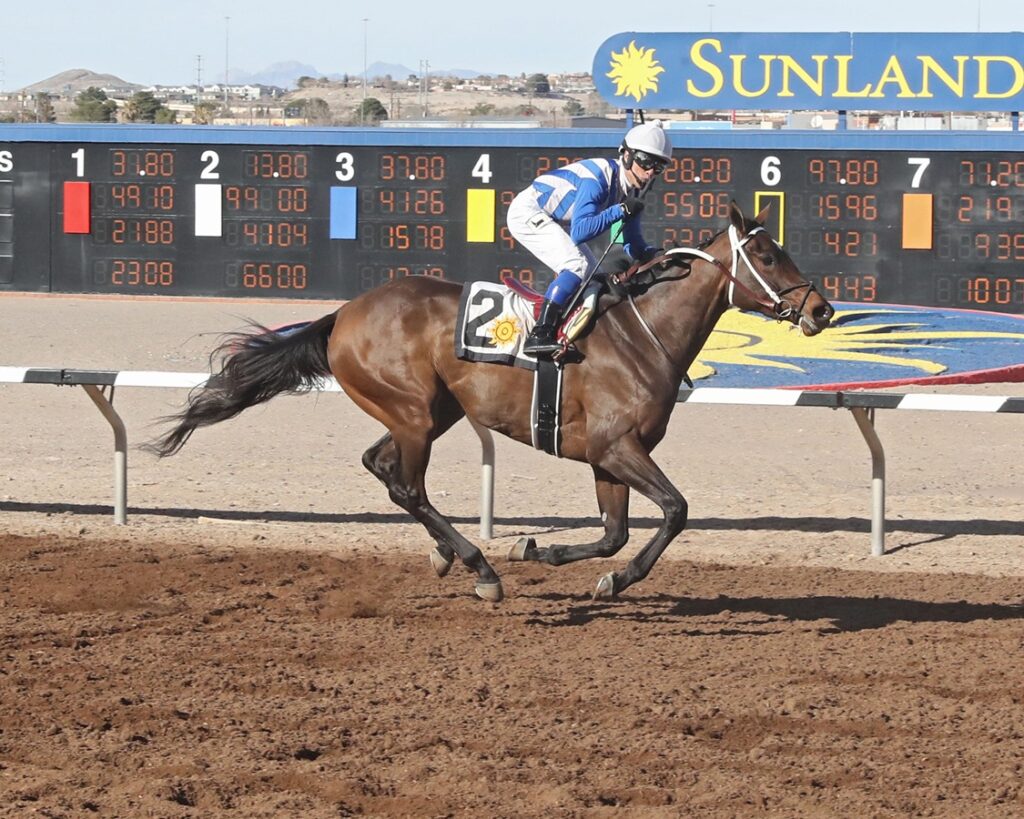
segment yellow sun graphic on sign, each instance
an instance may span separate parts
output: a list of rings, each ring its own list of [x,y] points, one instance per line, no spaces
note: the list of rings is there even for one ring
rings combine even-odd
[[[631,41],[627,47],[620,52],[612,52],[611,69],[606,75],[616,84],[616,96],[632,96],[638,102],[650,91],[658,91],[658,75],[666,70],[654,58],[655,50],[636,46],[635,41]]]
[[[521,331],[521,327],[519,322],[514,316],[504,315],[495,320],[490,331],[491,338],[497,346],[506,346],[514,343]]]

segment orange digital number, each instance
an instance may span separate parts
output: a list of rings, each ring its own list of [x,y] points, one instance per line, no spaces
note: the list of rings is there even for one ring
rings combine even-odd
[[[124,209],[129,208],[141,208],[141,189],[139,185],[135,184],[116,184],[111,186],[111,197],[116,205],[120,208]]]
[[[408,250],[411,246],[411,242],[409,234],[409,225],[386,225],[382,227],[383,237],[383,246],[389,248],[397,250]]]
[[[114,218],[111,224],[111,241],[115,244],[145,244],[150,245],[161,244],[168,245],[174,243],[174,226],[172,220],[160,219],[126,219]]]
[[[122,286],[133,286],[166,287],[174,284],[174,262],[167,260],[114,259],[112,265],[111,284]]]
[[[817,184],[842,184],[872,186],[878,184],[879,172],[878,161],[873,159],[831,159],[811,158],[808,162],[808,176],[810,181]]]
[[[877,281],[875,275],[826,275],[822,277],[821,282],[822,289],[828,299],[872,302],[877,299]]]
[[[441,181],[445,180],[446,170],[445,157],[437,155],[382,154],[380,158],[380,178],[385,181],[400,180],[406,181],[419,180]]]
[[[308,242],[308,229],[306,223],[302,222],[245,222],[242,226],[242,233],[246,244],[257,246],[287,247],[300,246],[306,246]]]
[[[689,191],[677,192],[671,191],[663,194],[664,213],[666,218],[691,218],[698,217],[703,219],[724,218],[728,216],[729,204],[731,197],[731,193],[707,191],[701,192]]]
[[[244,155],[244,166],[246,178],[274,179],[306,179],[309,174],[309,157],[305,152],[248,151]]]
[[[698,157],[686,156],[674,158],[666,168],[662,175],[666,183],[681,183],[685,184],[703,183],[728,184],[732,182],[732,172],[731,159],[724,157]]]
[[[111,154],[111,165],[112,175],[116,177],[131,176],[143,176],[169,178],[174,176],[174,160],[175,156],[173,151],[146,150],[132,150],[114,149]]]
[[[308,282],[308,274],[306,265],[302,264],[278,263],[262,263],[250,262],[242,264],[241,279],[241,285],[248,289],[305,289]]]
[[[662,243],[664,247],[696,247],[701,243],[715,235],[713,230],[706,228],[695,229],[686,227],[684,228],[664,228],[662,235],[663,239]]]
[[[445,229],[443,225],[416,225],[416,244],[417,248],[441,251],[445,250]]]

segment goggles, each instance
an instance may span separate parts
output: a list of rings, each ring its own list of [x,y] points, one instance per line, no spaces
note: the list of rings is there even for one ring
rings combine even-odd
[[[633,153],[633,160],[641,169],[649,171],[653,170],[655,174],[659,174],[665,170],[667,162],[664,158],[652,155],[636,149]]]

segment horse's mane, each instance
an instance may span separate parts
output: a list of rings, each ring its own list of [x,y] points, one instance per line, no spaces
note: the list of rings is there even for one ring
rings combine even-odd
[[[729,228],[725,227],[720,229],[715,233],[697,245],[697,249],[704,250],[716,240],[720,236]]]

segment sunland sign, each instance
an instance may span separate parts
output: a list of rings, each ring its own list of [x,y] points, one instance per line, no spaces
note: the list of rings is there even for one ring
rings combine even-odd
[[[620,108],[674,109],[775,109],[1020,111],[1024,106],[1024,36],[1021,32],[968,34],[930,33],[731,33],[721,34],[628,32],[615,35],[604,42],[594,58],[593,75],[597,90],[605,100]]]

